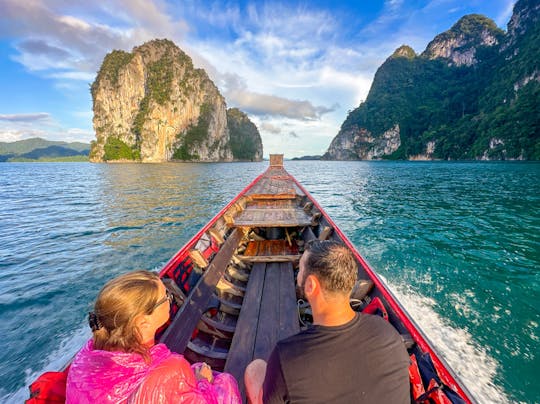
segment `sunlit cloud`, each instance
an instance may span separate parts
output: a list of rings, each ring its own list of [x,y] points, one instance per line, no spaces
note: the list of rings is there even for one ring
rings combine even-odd
[[[59,12],[55,7],[58,3],[46,2],[38,0],[23,2],[16,0],[2,0],[2,9],[0,34],[11,37],[16,36],[22,38],[14,45],[18,53],[11,57],[31,71],[43,71],[49,73],[49,77],[64,79],[87,80],[94,77],[105,55],[113,49],[129,50],[133,47],[156,37],[167,37],[173,40],[180,41],[187,27],[183,21],[174,20],[165,12],[162,2],[134,1],[119,0],[95,5],[73,4],[70,9],[74,12],[79,12],[86,17],[77,17]],[[121,16],[133,24],[130,28],[122,30],[93,20],[92,14],[110,16],[111,19]]]

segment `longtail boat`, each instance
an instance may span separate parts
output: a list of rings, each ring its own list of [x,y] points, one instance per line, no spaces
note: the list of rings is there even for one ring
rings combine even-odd
[[[348,239],[302,185],[283,168],[283,155],[271,155],[269,167],[231,201],[182,248],[170,260],[160,272],[161,279],[174,297],[170,318],[158,335],[158,340],[166,344],[172,351],[183,354],[190,362],[206,362],[214,369],[228,372],[235,376],[244,397],[243,373],[248,363],[257,358],[267,359],[277,341],[292,335],[309,326],[311,319],[309,305],[297,297],[296,280],[299,259],[307,242],[314,239],[340,241],[352,251],[358,262],[358,282],[351,296],[351,305],[355,310],[382,316],[390,322],[400,334],[411,358],[410,372],[411,402],[461,403],[476,401],[400,304]],[[55,377],[42,377],[29,388],[36,395],[36,384],[42,389],[62,390],[62,380],[65,388],[66,369]]]

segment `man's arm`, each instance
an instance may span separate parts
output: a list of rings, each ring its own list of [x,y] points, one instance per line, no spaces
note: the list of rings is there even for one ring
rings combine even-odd
[[[268,361],[266,374],[263,386],[263,403],[289,403],[289,396],[286,383],[284,379],[278,350],[276,345],[273,350]]]

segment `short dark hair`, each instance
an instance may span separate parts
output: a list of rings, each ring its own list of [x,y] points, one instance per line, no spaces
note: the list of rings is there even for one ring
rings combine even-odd
[[[305,263],[305,268],[304,281],[309,274],[315,275],[321,283],[325,291],[333,293],[338,293],[349,294],[354,286],[358,275],[358,268],[357,263],[352,253],[349,248],[340,242],[328,240],[312,240],[306,244],[305,252],[308,253]]]

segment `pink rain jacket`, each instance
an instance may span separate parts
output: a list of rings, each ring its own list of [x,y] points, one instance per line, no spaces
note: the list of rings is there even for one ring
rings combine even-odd
[[[240,404],[241,400],[235,379],[230,374],[214,372],[214,380],[212,384],[205,380],[197,381],[193,370],[182,355],[174,354],[163,344],[157,344],[150,349],[151,363],[147,364],[140,354],[133,353],[113,352],[93,349],[93,341],[90,340],[75,357],[70,367],[67,379],[66,403],[200,403],[223,404]],[[194,368],[201,365],[195,363]]]

